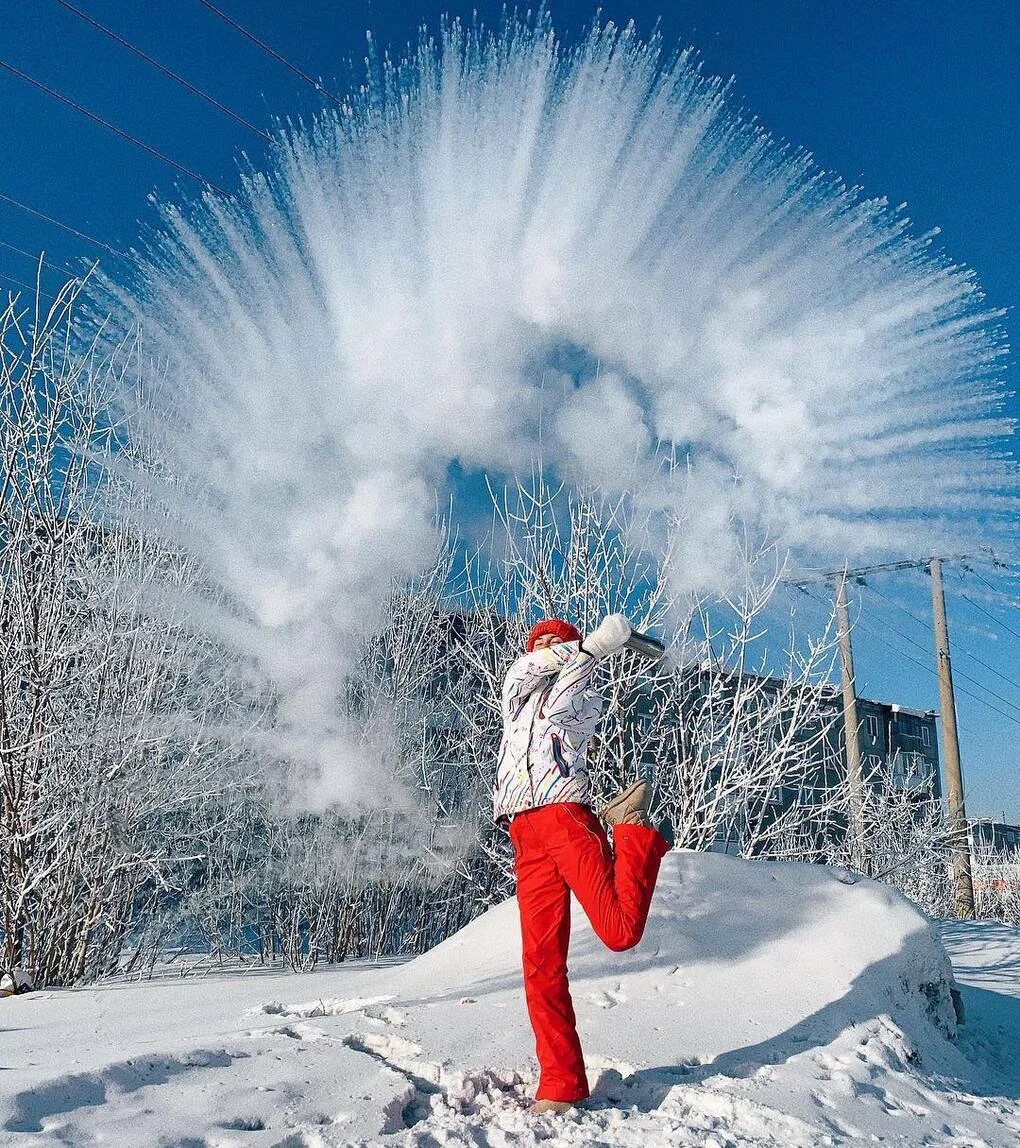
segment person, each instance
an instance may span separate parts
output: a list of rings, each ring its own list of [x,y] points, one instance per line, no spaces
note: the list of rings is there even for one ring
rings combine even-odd
[[[647,780],[637,780],[607,804],[600,815],[612,827],[613,849],[589,802],[586,748],[601,716],[603,703],[591,684],[597,662],[622,650],[632,631],[623,614],[609,615],[588,637],[562,618],[548,618],[532,627],[525,652],[509,669],[502,690],[503,734],[496,771],[495,818],[510,829],[521,925],[524,989],[541,1074],[531,1112],[564,1112],[590,1095],[567,977],[571,893],[576,896],[597,935],[612,950],[623,951],[637,944],[643,933],[661,859],[670,846],[648,820],[649,788]]]

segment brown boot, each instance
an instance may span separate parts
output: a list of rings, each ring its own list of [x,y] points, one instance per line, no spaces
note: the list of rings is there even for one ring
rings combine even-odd
[[[651,797],[650,787],[647,780],[641,778],[624,790],[609,802],[601,811],[601,817],[610,826],[618,824],[631,824],[652,827],[648,815],[648,809]]]
[[[574,1105],[570,1102],[564,1102],[546,1099],[535,1102],[527,1111],[531,1114],[563,1114],[573,1109]]]

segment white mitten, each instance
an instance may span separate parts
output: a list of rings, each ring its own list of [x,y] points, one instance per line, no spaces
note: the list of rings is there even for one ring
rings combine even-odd
[[[628,619],[622,614],[613,614],[606,617],[593,632],[584,638],[580,648],[595,658],[606,657],[623,649],[632,632]]]

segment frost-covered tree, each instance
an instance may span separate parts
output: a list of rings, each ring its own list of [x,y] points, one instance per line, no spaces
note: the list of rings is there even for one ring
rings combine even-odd
[[[174,820],[187,827],[191,810],[225,787],[224,764],[244,754],[226,755],[201,732],[211,721],[219,722],[232,695],[229,676],[207,639],[182,635],[169,612],[154,626],[150,602],[172,586],[191,587],[196,579],[190,565],[150,538],[108,519],[103,511],[129,447],[110,411],[131,367],[133,347],[124,346],[111,355],[80,339],[78,319],[80,280],[64,286],[48,310],[11,298],[0,318],[0,849],[3,965],[27,968],[38,982],[69,983],[113,968],[140,916],[195,845],[191,830],[169,836],[162,827]],[[185,698],[193,720],[184,729],[172,716]]]

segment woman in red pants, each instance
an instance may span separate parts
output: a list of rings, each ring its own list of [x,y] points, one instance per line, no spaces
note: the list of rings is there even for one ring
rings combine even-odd
[[[596,661],[622,650],[632,631],[626,617],[612,614],[582,641],[580,631],[561,619],[546,619],[531,629],[525,654],[508,671],[502,692],[503,734],[496,776],[495,817],[508,826],[513,845],[522,933],[524,987],[541,1073],[532,1112],[564,1111],[590,1094],[567,979],[571,892],[578,898],[597,935],[615,952],[634,947],[642,936],[662,856],[670,847],[648,820],[649,785],[643,779],[630,786],[604,808],[601,815],[613,830],[613,848],[588,802],[586,747],[602,713],[602,701],[590,684]]]

